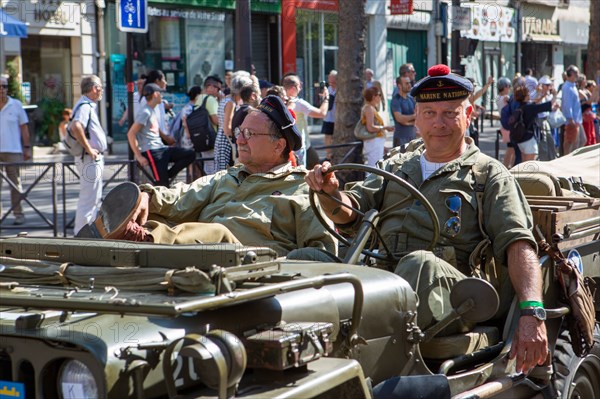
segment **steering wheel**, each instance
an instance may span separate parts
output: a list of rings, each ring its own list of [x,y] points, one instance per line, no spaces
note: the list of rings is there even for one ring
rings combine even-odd
[[[393,253],[387,246],[377,226],[380,220],[386,218],[394,210],[412,200],[419,200],[427,211],[433,227],[433,235],[426,250],[432,250],[438,241],[440,234],[439,220],[430,202],[414,187],[408,182],[397,175],[368,165],[354,164],[344,164],[334,165],[329,169],[328,174],[337,171],[359,171],[377,175],[388,181],[394,182],[408,191],[409,195],[380,211],[374,209],[364,212],[346,204],[326,193],[318,193],[310,188],[309,197],[311,207],[318,220],[332,235],[349,248],[348,254],[343,263],[357,263],[360,253],[376,259],[396,262],[402,257]],[[340,234],[330,225],[318,206],[315,198],[317,194],[325,196],[360,215],[363,219],[357,233],[352,242]],[[385,255],[366,249],[365,244],[374,229],[380,243],[386,251]]]

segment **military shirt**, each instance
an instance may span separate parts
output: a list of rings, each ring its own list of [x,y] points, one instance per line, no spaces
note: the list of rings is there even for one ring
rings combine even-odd
[[[288,162],[265,173],[250,173],[244,166],[239,165],[206,177],[201,178],[190,184],[180,183],[171,188],[142,185],[140,190],[153,193],[149,206],[150,216],[157,215],[166,219],[169,223],[176,224],[187,222],[219,223],[225,226],[245,245],[266,246],[272,248],[282,257],[295,248],[310,247],[319,247],[337,255],[337,242],[325,229],[316,218],[311,208],[308,195],[309,189],[304,180],[307,171],[302,167],[293,167]]]
[[[424,149],[423,144],[413,152],[395,155],[379,164],[381,169],[398,175],[416,188],[430,201],[440,221],[440,237],[435,247],[453,247],[456,259],[452,263],[463,273],[470,274],[468,258],[475,248],[483,239],[478,222],[475,176],[472,170],[474,163],[484,162],[488,175],[483,192],[484,229],[492,242],[495,260],[506,266],[506,251],[510,244],[518,240],[526,240],[536,249],[536,244],[531,231],[533,224],[531,211],[523,193],[510,172],[498,161],[480,152],[471,139],[466,137],[467,149],[462,156],[444,165],[423,182],[420,159]],[[396,209],[384,220],[380,221],[380,230],[390,250],[399,254],[427,248],[433,235],[433,225],[425,207],[417,200],[412,200]],[[409,192],[393,182],[383,185],[383,179],[373,174],[364,181],[350,187],[346,192],[354,203],[363,211],[370,209],[385,209],[400,202]],[[452,217],[458,217],[461,226],[457,234],[443,227]],[[460,206],[456,209],[445,204],[448,198],[456,195],[460,197]],[[360,225],[360,217],[352,225],[340,227],[353,231]]]

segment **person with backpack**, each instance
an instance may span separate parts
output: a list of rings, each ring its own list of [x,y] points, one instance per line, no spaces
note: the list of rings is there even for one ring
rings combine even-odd
[[[168,187],[172,179],[195,160],[195,154],[193,150],[172,146],[175,142],[174,138],[166,134],[160,129],[160,124],[154,109],[162,102],[162,94],[164,90],[156,84],[150,83],[143,87],[142,94],[145,99],[145,103],[139,110],[134,122],[127,133],[128,140],[136,160],[141,167],[149,167],[156,185]],[[167,142],[170,146],[166,146],[163,142]]]
[[[202,93],[197,96],[194,108],[190,114],[182,116],[182,124],[186,133],[191,139],[194,142],[194,137],[198,137],[196,129],[190,130],[190,126],[188,126],[188,119],[192,113],[202,114],[200,118],[192,118],[197,124],[207,127],[209,123],[212,127],[211,135],[213,132],[215,135],[212,139],[212,143],[210,142],[202,148],[194,144],[194,149],[203,158],[214,158],[214,144],[216,137],[216,133],[218,129],[218,116],[219,98],[221,94],[222,82],[218,76],[211,75],[204,80]],[[204,174],[209,175],[213,174],[215,170],[215,161],[208,161],[204,163]],[[204,131],[199,133],[208,134],[209,132]]]
[[[83,78],[80,84],[82,95],[74,107],[72,121],[68,127],[68,134],[72,135],[82,148],[82,155],[73,157],[80,177],[79,197],[77,204],[74,227],[74,234],[78,233],[83,226],[94,220],[100,206],[102,196],[104,161],[103,153],[107,150],[107,136],[100,123],[97,111],[97,103],[103,98],[104,88],[102,82],[98,76],[92,75]]]
[[[522,161],[535,160],[538,154],[538,142],[535,136],[535,121],[539,113],[554,111],[558,107],[553,100],[544,102],[537,104],[529,102],[530,98],[529,89],[525,86],[518,86],[514,91],[514,99],[517,104],[517,108],[513,110],[508,121],[508,129],[510,133],[510,138],[512,142],[516,142],[522,154]]]

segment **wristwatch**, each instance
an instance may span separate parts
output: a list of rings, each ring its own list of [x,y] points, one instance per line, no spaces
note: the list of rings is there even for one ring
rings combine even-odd
[[[535,308],[531,308],[521,309],[521,316],[532,316],[536,318],[541,321],[545,321],[547,317],[546,310],[542,307],[533,307]]]

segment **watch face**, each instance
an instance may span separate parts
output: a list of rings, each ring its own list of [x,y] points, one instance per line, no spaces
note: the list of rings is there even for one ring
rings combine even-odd
[[[546,321],[546,312],[544,308],[534,308],[534,316],[540,320],[544,321],[545,319]]]

